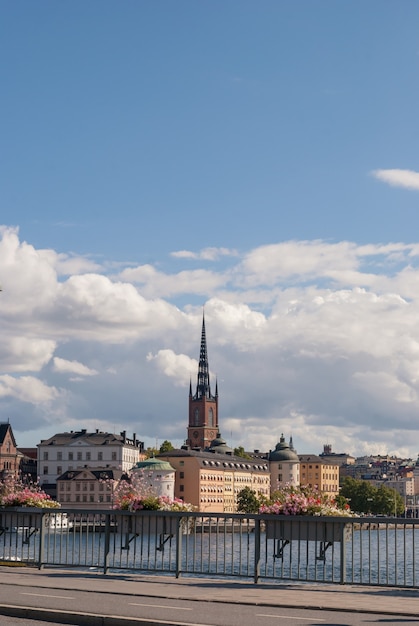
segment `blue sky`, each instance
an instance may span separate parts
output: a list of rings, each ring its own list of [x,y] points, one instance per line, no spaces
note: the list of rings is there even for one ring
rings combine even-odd
[[[189,378],[196,375],[202,307],[205,303],[211,364],[220,379],[222,434],[235,445],[269,449],[284,430],[301,452],[319,452],[328,441],[348,452],[391,451],[416,456],[419,449],[416,421],[419,409],[419,336],[415,323],[418,262],[419,190],[418,136],[419,6],[416,1],[212,1],[25,1],[1,3],[0,38],[1,121],[0,246],[1,319],[5,330],[0,359],[0,419],[10,419],[21,445],[29,445],[58,427],[131,428],[148,443],[168,437],[180,445],[186,436],[186,394]]]

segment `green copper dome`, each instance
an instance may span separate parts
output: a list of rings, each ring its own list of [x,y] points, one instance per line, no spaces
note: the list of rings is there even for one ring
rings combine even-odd
[[[227,444],[227,442],[221,437],[220,433],[218,433],[216,438],[215,439],[211,441],[210,448],[209,446],[208,451],[217,453],[226,454],[230,454],[234,451]]]
[[[287,444],[283,435],[281,435],[280,442],[276,444],[275,450],[270,452],[268,459],[270,461],[282,462],[280,461],[294,461],[299,462],[298,456],[294,450]]]
[[[140,469],[154,471],[175,471],[168,461],[153,457],[142,461],[137,462],[133,469]]]

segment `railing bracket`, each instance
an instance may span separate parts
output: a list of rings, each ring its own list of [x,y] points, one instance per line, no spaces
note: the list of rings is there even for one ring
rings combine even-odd
[[[329,547],[333,545],[333,542],[320,542],[320,548],[319,555],[316,555],[316,560],[325,562],[326,558],[326,552]]]
[[[164,551],[164,544],[174,536],[171,534],[167,535],[165,539],[164,538],[165,535],[164,534],[160,534],[159,537],[159,544],[156,548],[157,551]]]
[[[273,555],[274,559],[283,559],[284,553],[284,549],[289,543],[290,545],[290,540],[286,540],[278,539],[276,545],[276,550]]]

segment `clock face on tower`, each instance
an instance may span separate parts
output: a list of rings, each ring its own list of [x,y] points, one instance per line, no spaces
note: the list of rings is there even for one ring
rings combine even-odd
[[[215,431],[210,431],[209,434],[210,438],[214,438],[215,433],[213,432]]]
[[[194,431],[193,434],[193,436],[195,439],[198,438],[199,433],[198,431]]]

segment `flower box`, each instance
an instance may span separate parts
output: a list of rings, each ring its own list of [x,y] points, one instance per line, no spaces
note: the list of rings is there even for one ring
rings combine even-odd
[[[346,539],[351,530],[350,525],[338,522],[327,521],[303,516],[299,517],[296,516],[291,519],[284,520],[280,519],[266,520],[266,537],[269,539],[275,539],[303,541],[334,542],[340,542]]]
[[[7,508],[0,510],[0,528],[4,530],[13,531],[18,531],[30,529],[41,529],[42,515],[40,514],[25,512],[24,506],[21,508],[11,509],[7,510]]]
[[[137,513],[132,515],[116,515],[117,527],[119,532],[140,535],[158,535],[162,534],[167,535],[175,535],[177,532],[179,518],[175,517],[168,517],[160,515],[151,516],[149,515],[142,515]]]

